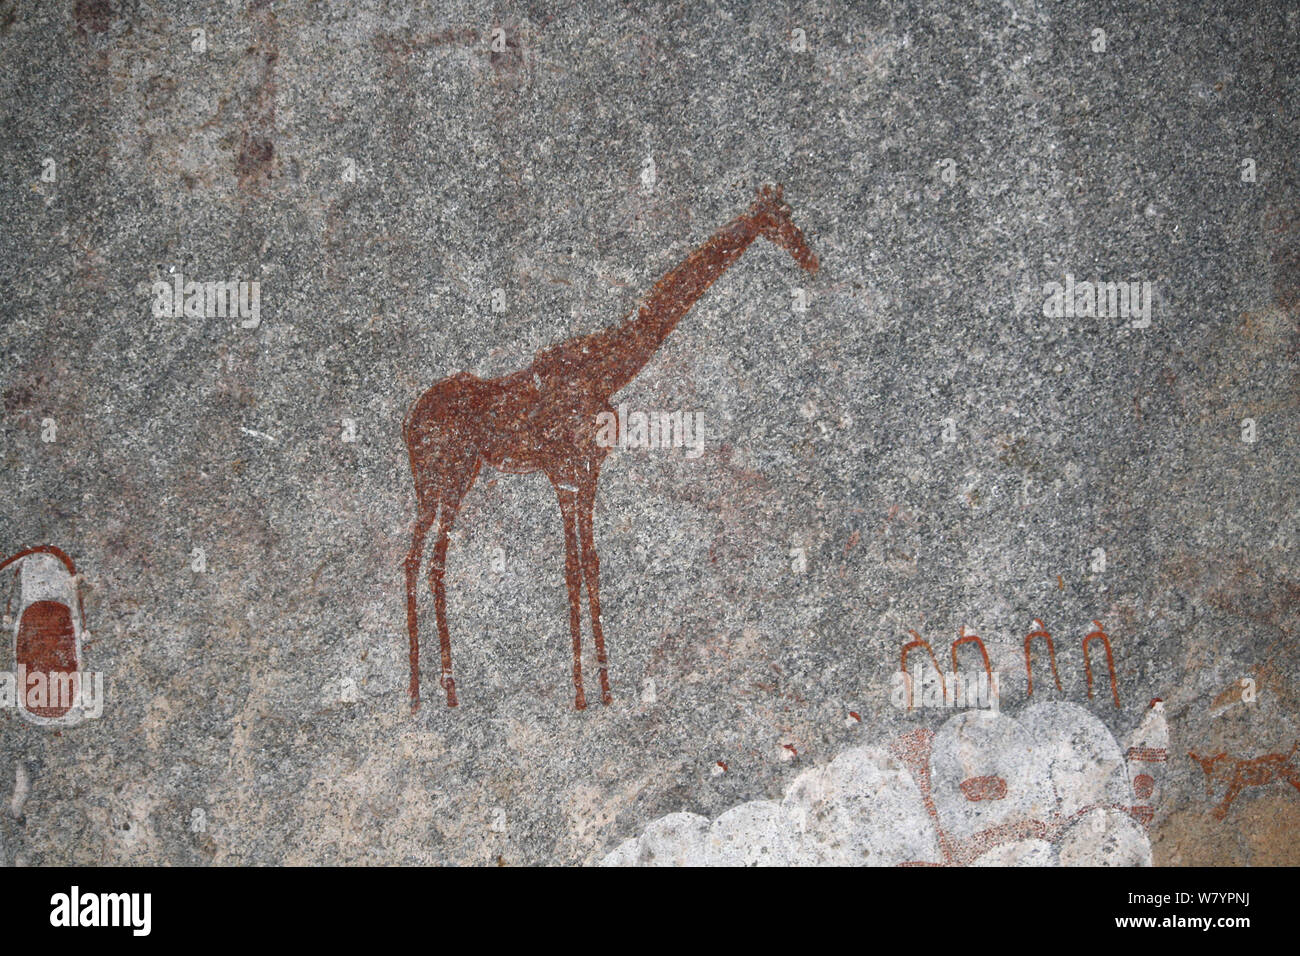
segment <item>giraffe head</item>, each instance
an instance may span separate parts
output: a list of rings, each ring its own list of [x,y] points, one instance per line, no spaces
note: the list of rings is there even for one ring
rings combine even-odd
[[[802,268],[811,273],[816,272],[819,266],[818,259],[809,248],[802,232],[793,222],[791,207],[783,201],[781,187],[762,186],[748,213],[759,234],[790,254]]]

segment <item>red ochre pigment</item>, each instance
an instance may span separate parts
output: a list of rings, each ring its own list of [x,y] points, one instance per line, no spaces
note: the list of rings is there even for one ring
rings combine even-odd
[[[1140,799],[1148,799],[1154,791],[1155,782],[1153,777],[1148,774],[1138,774],[1134,779],[1133,783],[1135,795]]]
[[[17,664],[26,669],[27,687],[18,687],[18,692],[25,697],[32,685],[31,679],[34,674],[43,675],[48,689],[51,674],[71,674],[77,671],[75,630],[69,608],[63,603],[48,600],[35,602],[27,607],[22,614],[18,631],[16,653]],[[63,706],[29,707],[25,708],[35,716],[51,718],[63,717],[70,709],[71,701],[49,701]]]
[[[1211,794],[1211,783],[1216,782],[1227,784],[1228,788],[1221,803],[1212,812],[1213,817],[1220,821],[1224,820],[1233,802],[1244,788],[1265,786],[1277,781],[1284,781],[1300,792],[1300,764],[1294,759],[1300,750],[1300,739],[1297,739],[1289,752],[1264,754],[1251,759],[1234,758],[1222,751],[1210,756],[1200,756],[1194,752],[1189,752],[1188,756],[1200,765],[1205,775],[1207,796]]]
[[[1004,778],[997,776],[980,776],[966,779],[959,786],[968,801],[975,802],[990,800],[1000,800],[1006,797],[1007,785]]]

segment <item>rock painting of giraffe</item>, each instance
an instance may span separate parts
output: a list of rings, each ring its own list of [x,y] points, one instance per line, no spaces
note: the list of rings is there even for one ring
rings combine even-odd
[[[440,681],[449,706],[457,706],[444,580],[449,537],[462,501],[485,464],[508,474],[545,473],[558,497],[566,545],[565,578],[568,594],[576,709],[586,708],[581,662],[582,590],[585,585],[603,704],[610,703],[608,665],[599,604],[599,566],[593,531],[593,511],[599,471],[608,449],[597,442],[597,415],[613,412],[612,397],[641,371],[684,315],[758,237],[786,251],[810,274],[819,267],[778,188],[763,187],[747,211],[728,222],[656,283],[636,310],[619,325],[539,351],[530,367],[490,380],[462,372],[432,385],[411,407],[403,427],[417,498],[417,512],[405,567],[412,709],[419,707],[420,681],[417,587],[428,531],[436,530],[429,573],[441,653]]]

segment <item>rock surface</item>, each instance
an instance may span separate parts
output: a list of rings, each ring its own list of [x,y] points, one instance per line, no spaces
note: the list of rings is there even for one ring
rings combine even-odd
[[[864,805],[885,807],[899,828],[930,815],[915,803],[917,764],[889,747],[934,731],[936,803],[959,833],[1115,799],[1144,775],[1129,745],[1159,697],[1169,733],[1147,828],[1129,813],[1094,810],[1073,835],[1018,833],[975,863],[1300,864],[1300,795],[1283,772],[1228,799],[1238,762],[1291,752],[1299,734],[1296,402],[1300,293],[1299,12],[1277,3],[1235,13],[1215,4],[1146,3],[680,4],[637,11],[586,1],[561,14],[515,4],[250,3],[0,2],[0,369],[3,554],[50,542],[75,558],[86,614],[85,668],[105,675],[104,714],[56,731],[0,707],[0,855],[5,863],[435,863],[770,862],[939,860],[934,831],[916,827],[903,845],[857,829]],[[546,478],[484,471],[462,504],[446,565],[458,708],[442,704],[432,597],[421,583],[424,706],[410,712],[403,570],[416,508],[401,422],[426,387],[460,371],[488,378],[526,367],[539,349],[616,324],[657,279],[750,203],[759,185],[778,182],[822,267],[813,277],[760,241],[710,289],[618,399],[630,409],[700,414],[704,450],[620,448],[605,461],[594,512],[613,703],[599,704],[592,644],[584,646],[590,706],[574,710],[562,517]],[[950,685],[955,639],[980,635],[1000,690],[999,717],[960,714],[924,679],[912,709],[895,692],[909,629],[928,641]],[[258,281],[257,316],[159,316],[154,284]],[[1056,289],[1084,282],[1137,283],[1130,315],[1054,313]],[[1023,642],[1038,618],[1053,636],[1059,691],[1038,638],[1030,699]],[[1091,696],[1081,643],[1097,621],[1113,648],[1114,696],[1101,642],[1091,642]],[[964,678],[984,671],[969,642],[957,650]],[[813,842],[785,839],[792,803]],[[1050,701],[1061,724],[1030,713]]]

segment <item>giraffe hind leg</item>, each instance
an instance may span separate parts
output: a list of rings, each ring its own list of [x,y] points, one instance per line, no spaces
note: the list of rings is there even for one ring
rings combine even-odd
[[[445,689],[448,707],[456,707],[458,703],[452,671],[451,646],[446,607],[445,570],[449,539],[463,497],[476,479],[480,465],[478,458],[463,459],[467,463],[440,489],[437,534],[429,571],[431,589],[434,597],[436,621],[440,645],[440,684]]]
[[[446,608],[445,569],[450,531],[455,518],[456,509],[444,502],[439,514],[437,535],[430,567],[430,585],[434,597],[436,621],[440,645],[440,684],[446,692],[447,706],[455,708],[458,704],[452,670],[450,637]]]

